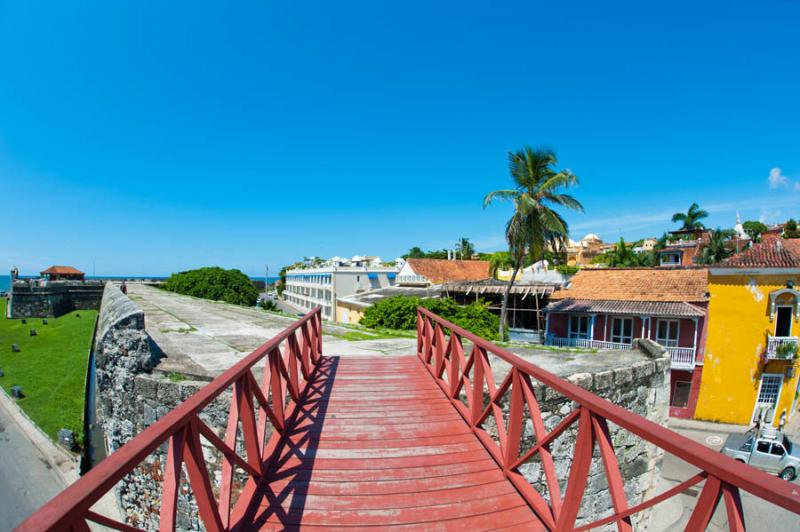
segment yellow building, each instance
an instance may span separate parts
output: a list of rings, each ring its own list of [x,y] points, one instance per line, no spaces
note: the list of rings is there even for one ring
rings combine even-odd
[[[703,372],[695,418],[741,424],[752,424],[758,417],[776,426],[790,418],[797,409],[799,384],[796,352],[800,330],[800,290],[800,241],[771,238],[709,269],[709,321]]]

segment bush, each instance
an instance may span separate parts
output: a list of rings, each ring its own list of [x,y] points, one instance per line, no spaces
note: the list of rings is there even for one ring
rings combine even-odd
[[[161,286],[166,290],[182,294],[240,305],[254,306],[258,298],[258,291],[249,278],[244,273],[235,269],[227,270],[217,267],[207,267],[174,274]]]
[[[380,301],[367,309],[360,323],[368,328],[382,328],[406,330],[413,330],[416,326],[416,308],[421,306],[471,332],[488,340],[496,340],[498,336],[499,317],[490,312],[486,303],[481,300],[465,306],[458,305],[453,299],[422,299],[414,297],[396,296]]]
[[[555,266],[555,270],[562,275],[570,276],[575,275],[580,269],[578,266],[563,264]]]

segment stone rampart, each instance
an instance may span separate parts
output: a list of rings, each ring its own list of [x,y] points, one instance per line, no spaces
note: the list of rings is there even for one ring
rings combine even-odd
[[[97,419],[105,435],[108,454],[112,453],[188,398],[208,382],[187,379],[181,375],[165,375],[155,370],[161,357],[160,351],[145,331],[145,317],[143,311],[114,285],[109,282],[105,288],[99,319],[95,347],[97,386]],[[162,445],[116,486],[117,500],[129,524],[148,530],[158,530],[161,489],[167,446]],[[190,491],[187,487],[179,492],[178,530],[199,530],[200,526],[196,505]],[[230,397],[229,391],[204,409],[200,416],[207,424],[220,432],[226,426]],[[222,455],[203,440],[206,459],[212,476],[221,471]]]
[[[11,318],[56,317],[75,310],[97,310],[100,306],[105,284],[101,281],[44,281],[33,279],[18,279],[13,281],[10,290],[10,309],[9,314]]]

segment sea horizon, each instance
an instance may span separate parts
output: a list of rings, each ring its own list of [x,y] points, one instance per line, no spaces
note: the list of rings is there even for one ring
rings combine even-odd
[[[87,275],[86,279],[90,280],[95,279],[142,279],[165,280],[170,276],[156,275]],[[0,275],[0,292],[4,292],[10,290],[10,283],[11,279],[10,275]],[[247,276],[253,281],[264,281],[264,276]],[[267,277],[269,283],[274,283],[278,281],[280,277],[272,276]],[[38,278],[38,275],[20,275],[20,278]]]

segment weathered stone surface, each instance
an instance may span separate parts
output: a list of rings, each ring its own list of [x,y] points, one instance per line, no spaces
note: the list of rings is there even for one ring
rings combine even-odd
[[[44,283],[31,279],[19,279],[12,282],[9,301],[10,312],[10,318],[21,318],[59,316],[74,310],[91,309],[95,310],[99,307],[104,289],[103,283],[99,281],[52,281]]]

